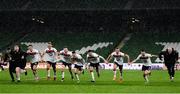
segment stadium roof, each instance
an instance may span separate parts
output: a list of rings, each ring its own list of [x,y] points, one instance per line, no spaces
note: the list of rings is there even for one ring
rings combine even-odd
[[[16,11],[31,10],[29,11],[36,10],[122,10],[141,9],[180,9],[180,0],[1,0],[0,6],[0,10],[3,11]]]

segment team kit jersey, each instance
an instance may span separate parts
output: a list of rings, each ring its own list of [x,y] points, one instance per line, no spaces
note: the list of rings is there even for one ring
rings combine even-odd
[[[60,50],[60,55],[61,61],[67,63],[71,63],[71,60],[72,52],[70,51],[69,50],[66,54],[63,49],[61,52]]]
[[[78,54],[75,54],[75,55],[71,57],[71,59],[73,63],[74,64],[79,66],[83,66],[84,61],[83,60],[82,56]]]
[[[31,50],[27,50],[27,54],[28,56],[27,57],[28,61],[32,63],[36,63],[40,61],[41,59],[40,58],[39,51],[35,49],[32,49],[32,52]]]
[[[52,47],[53,48],[48,49],[50,48],[47,48],[44,50],[45,54],[43,59],[45,60],[43,61],[47,61],[52,63],[56,63],[56,54],[57,50],[56,49]]]
[[[94,53],[90,54],[92,55],[87,54],[87,62],[89,63],[93,63],[93,64],[101,62],[100,61],[100,56],[98,54]]]
[[[124,59],[123,61],[123,56],[124,58],[125,54],[121,52],[116,53],[118,52],[115,52],[111,53],[111,55],[114,59],[114,63],[117,63],[119,65],[123,65]]]
[[[152,63],[150,58],[153,56],[151,54],[147,54],[147,53],[143,55],[141,54],[139,55],[136,60],[141,60],[144,66],[151,66]]]

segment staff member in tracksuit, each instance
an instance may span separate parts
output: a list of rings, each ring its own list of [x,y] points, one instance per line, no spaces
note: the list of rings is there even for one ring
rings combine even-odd
[[[10,57],[10,59],[9,64],[10,62],[9,70],[12,81],[12,82],[16,81],[14,79],[13,73],[16,73],[16,76],[17,82],[20,82],[20,73],[25,72],[26,75],[27,73],[26,69],[25,71],[24,69],[26,65],[25,63],[26,61],[26,53],[22,51],[21,50],[19,46],[20,45],[15,45],[13,50],[9,53]]]
[[[175,73],[174,67],[176,62],[177,62],[179,55],[179,53],[175,50],[173,48],[169,48],[165,51],[162,51],[159,55],[159,57],[162,61],[164,57],[164,63],[168,70],[168,73],[170,77],[170,80],[173,81]]]

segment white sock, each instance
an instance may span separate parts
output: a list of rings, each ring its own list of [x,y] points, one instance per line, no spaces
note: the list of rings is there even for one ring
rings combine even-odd
[[[16,72],[16,79],[19,80],[20,80],[20,76],[21,70],[17,71]]]
[[[173,78],[175,77],[171,77],[171,80],[175,79]]]
[[[64,78],[64,74],[65,75],[63,70],[62,74],[62,78]]]
[[[50,70],[47,70],[47,76],[50,77]]]
[[[17,80],[20,80],[20,77],[17,77]]]
[[[92,72],[91,71],[92,80],[95,81],[94,73]]]
[[[146,74],[145,79],[148,83],[149,81],[148,76]]]
[[[16,76],[18,81],[19,79],[20,81],[20,74],[19,74]]]
[[[79,75],[77,73],[76,76],[77,80],[79,80]]]

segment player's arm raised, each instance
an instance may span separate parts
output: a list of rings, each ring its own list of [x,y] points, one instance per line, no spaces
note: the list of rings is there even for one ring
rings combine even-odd
[[[88,55],[86,55],[85,63],[85,67],[88,68],[89,58],[88,60]]]
[[[112,60],[113,56],[111,55],[107,58],[106,62],[107,61],[106,63],[110,62]]]
[[[106,59],[103,57],[99,55],[98,57],[104,61],[104,63],[108,63]]]
[[[43,58],[46,52],[46,50],[44,51],[40,54],[41,58],[42,63],[44,61]]]
[[[125,54],[126,59],[127,57],[128,63],[129,65],[130,63],[130,58],[128,54]]]
[[[84,64],[85,64],[85,61],[82,57],[81,59],[81,63]]]
[[[85,64],[85,62],[84,58],[80,55],[82,65],[83,64]]]
[[[140,55],[135,59],[130,63],[135,63],[136,61],[140,59]]]
[[[158,57],[158,55],[151,55],[151,57]]]
[[[58,52],[59,51],[55,50],[55,59],[58,60]]]

